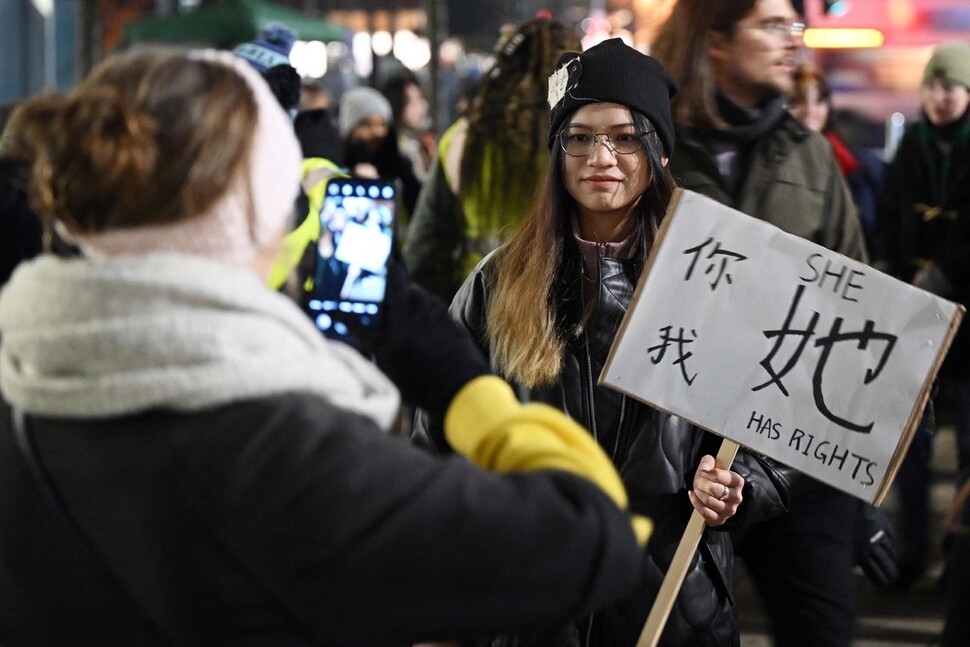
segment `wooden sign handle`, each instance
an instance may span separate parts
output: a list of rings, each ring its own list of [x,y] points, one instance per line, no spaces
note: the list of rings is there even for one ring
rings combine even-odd
[[[673,558],[640,636],[636,647],[656,647],[698,545],[705,527],[704,517],[695,509],[692,513],[684,533]],[[718,469],[730,469],[739,447],[737,442],[724,438],[715,461]]]

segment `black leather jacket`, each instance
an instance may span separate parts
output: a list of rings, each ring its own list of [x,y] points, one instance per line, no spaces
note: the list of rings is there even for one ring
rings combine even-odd
[[[560,409],[588,428],[617,466],[629,494],[631,510],[649,516],[655,525],[644,563],[642,585],[632,596],[583,620],[573,640],[561,640],[559,644],[604,645],[618,647],[635,644],[693,509],[687,495],[702,455],[717,455],[720,439],[684,421],[596,384],[617,330],[634,293],[640,262],[600,258],[598,308],[585,331],[567,343],[561,376],[555,385],[530,389],[512,383],[522,401],[541,401]],[[722,528],[706,529],[659,643],[670,646],[707,645],[720,647],[739,643],[738,630],[733,604],[733,553],[728,528],[783,513],[787,508],[788,471],[765,459],[757,458],[741,450],[732,468],[744,477],[743,502],[734,518]],[[468,278],[452,302],[451,313],[489,353],[484,336],[490,278],[489,262],[494,254],[485,258]],[[415,434],[438,437],[436,423],[419,414]],[[577,320],[582,305],[568,304],[564,309],[571,321]]]

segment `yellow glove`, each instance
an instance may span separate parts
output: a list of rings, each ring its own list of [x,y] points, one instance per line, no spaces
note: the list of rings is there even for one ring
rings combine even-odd
[[[628,506],[627,494],[618,474],[607,456],[586,430],[563,413],[549,406],[536,403],[521,405],[506,382],[496,376],[482,376],[471,381],[458,392],[447,411],[444,424],[445,436],[452,448],[483,468],[499,473],[520,472],[554,469],[570,472],[585,478],[598,486],[623,510]],[[631,522],[639,544],[644,546],[652,530],[652,522],[644,516],[632,515]]]

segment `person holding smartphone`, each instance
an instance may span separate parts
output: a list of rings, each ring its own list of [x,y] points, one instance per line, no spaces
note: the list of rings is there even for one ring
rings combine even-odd
[[[382,645],[469,638],[504,631],[543,632],[628,592],[638,584],[650,522],[626,511],[626,492],[610,462],[583,429],[549,406],[521,405],[439,303],[392,268],[382,327],[368,340],[383,372],[345,345],[327,341],[294,302],[264,286],[300,180],[300,150],[287,117],[255,70],[225,51],[131,50],[108,58],[69,96],[27,101],[18,114],[32,153],[31,191],[40,214],[80,247],[83,257],[66,260],[44,255],[20,266],[0,296],[0,636],[4,645],[85,644]],[[445,438],[460,457],[440,459],[386,434],[400,397],[445,417]]]

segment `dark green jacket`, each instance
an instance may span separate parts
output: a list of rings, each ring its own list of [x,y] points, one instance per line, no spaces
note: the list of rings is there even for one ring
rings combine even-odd
[[[781,229],[863,262],[868,260],[860,219],[829,143],[823,136],[809,129],[784,111],[778,124],[758,140],[748,154],[746,171],[735,195],[730,192],[717,167],[707,139],[697,131],[678,128],[675,153],[670,162],[672,173],[680,186],[706,195],[721,203],[777,226]],[[799,479],[797,492],[792,492],[792,506],[815,506],[819,501],[845,495],[812,479]],[[736,545],[743,536],[734,534]],[[756,526],[755,532],[765,532]]]
[[[854,259],[867,261],[864,239],[857,212],[829,144],[822,136],[812,131],[785,113],[779,125],[758,141],[749,157],[746,175],[736,197],[729,191],[716,166],[704,137],[699,132],[685,129],[677,129],[676,152],[669,163],[679,186],[708,196],[721,203],[775,225],[787,232],[797,235]]]
[[[879,267],[907,282],[913,282],[920,268],[932,266],[934,271],[915,282],[922,287],[966,306],[970,301],[970,140],[970,122],[965,123],[962,136],[958,136],[946,162],[936,148],[932,130],[922,119],[907,130],[887,171],[879,212],[876,253]],[[943,367],[946,373],[970,376],[970,334],[963,324],[955,339]]]

